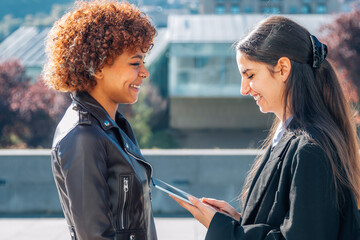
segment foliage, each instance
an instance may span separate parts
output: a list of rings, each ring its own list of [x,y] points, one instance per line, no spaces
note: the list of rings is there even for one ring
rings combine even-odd
[[[325,25],[321,30],[324,34],[323,41],[329,46],[329,58],[338,70],[339,77],[350,101],[354,103],[359,103],[360,83],[360,70],[359,66],[360,60],[360,12],[359,8],[355,7],[352,12],[339,14],[332,23]]]
[[[132,126],[138,141],[141,148],[173,148],[177,146],[175,142],[166,129],[167,125],[167,101],[161,98],[157,89],[152,86],[147,82],[142,88],[138,101],[132,105],[120,105],[119,110],[129,121]]]
[[[48,89],[39,78],[36,83],[31,83],[29,78],[25,74],[25,69],[17,60],[11,60],[0,64],[0,147],[51,147],[52,138],[57,122],[68,104],[65,95]]]

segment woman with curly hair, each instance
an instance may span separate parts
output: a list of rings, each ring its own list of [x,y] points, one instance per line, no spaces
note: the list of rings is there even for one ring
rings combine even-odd
[[[52,147],[52,168],[62,207],[72,238],[82,240],[119,239],[157,239],[152,211],[150,187],[152,168],[142,155],[131,127],[126,119],[117,110],[118,104],[131,104],[136,102],[143,80],[150,75],[144,65],[145,54],[151,49],[156,31],[145,14],[132,5],[109,0],[97,0],[93,1],[77,1],[74,9],[65,15],[55,23],[48,36],[46,47],[48,61],[44,67],[43,74],[45,83],[52,88],[65,92],[70,92],[73,100],[56,129]]]

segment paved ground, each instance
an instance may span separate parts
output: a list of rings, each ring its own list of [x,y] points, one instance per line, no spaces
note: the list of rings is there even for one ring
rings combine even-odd
[[[0,218],[0,239],[3,240],[69,240],[70,238],[65,220],[62,218]],[[155,218],[155,221],[159,240],[203,240],[206,233],[206,228],[204,227],[198,222],[192,218]]]

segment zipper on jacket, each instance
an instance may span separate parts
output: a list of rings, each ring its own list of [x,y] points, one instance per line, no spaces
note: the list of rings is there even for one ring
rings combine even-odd
[[[125,222],[126,218],[125,213],[125,209],[127,198],[128,193],[129,189],[129,177],[123,177],[123,195],[123,203],[121,213],[121,223],[122,221],[121,229],[124,230],[126,225]]]
[[[117,210],[118,216],[116,220],[116,226],[118,230],[123,230],[127,228],[127,212],[130,195],[129,193],[130,183],[130,176],[126,176],[122,175],[119,179],[119,195],[118,206]]]
[[[153,170],[151,165],[147,162],[140,158],[136,156],[128,150],[128,145],[126,144],[125,148],[125,152],[137,160],[142,162],[149,166],[151,170],[151,174],[150,178],[152,175]]]

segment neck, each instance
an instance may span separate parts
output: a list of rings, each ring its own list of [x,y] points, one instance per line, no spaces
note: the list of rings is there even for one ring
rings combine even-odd
[[[274,112],[277,118],[283,123],[290,117],[293,115],[291,114],[293,113],[289,112],[289,108],[287,106],[286,110],[286,114],[284,114],[284,111]],[[286,117],[285,118],[285,119],[282,118]]]
[[[112,101],[105,95],[98,91],[96,91],[96,88],[88,93],[104,108],[109,115],[111,119],[113,119],[115,122],[115,117],[118,106],[118,104]]]

